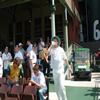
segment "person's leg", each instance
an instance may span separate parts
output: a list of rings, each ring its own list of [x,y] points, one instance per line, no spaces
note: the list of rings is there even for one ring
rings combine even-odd
[[[7,75],[6,77],[7,73],[7,69],[4,69],[4,74],[6,78],[6,82],[7,80]]]
[[[32,66],[30,61],[29,60],[30,64],[30,65],[31,77],[31,79],[33,75],[33,71]]]
[[[53,71],[53,75],[54,81],[55,89],[58,99],[59,100],[61,100],[61,98],[59,94],[59,75]]]
[[[48,62],[47,67],[47,76],[50,76],[50,64]]]
[[[46,68],[46,60],[43,60],[43,72],[45,76]]]
[[[64,82],[65,78],[64,73],[60,73],[59,78],[59,89],[60,95],[62,99],[60,100],[67,100],[65,87],[64,86]]]
[[[13,85],[9,80],[7,85],[10,85],[11,87],[11,89]]]
[[[37,88],[38,95],[40,100],[44,100],[44,94],[46,93],[46,89],[44,88],[41,89]]]

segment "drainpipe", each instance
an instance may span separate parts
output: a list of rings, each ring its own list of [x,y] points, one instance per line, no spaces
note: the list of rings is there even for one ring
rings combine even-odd
[[[50,5],[51,19],[51,29],[52,37],[56,35],[55,30],[55,14],[56,8],[54,0],[50,1],[53,3]]]
[[[65,49],[67,52],[67,58],[68,56],[68,29],[67,24],[68,26],[67,14],[67,8],[65,8],[65,19],[64,23],[65,27]]]
[[[67,14],[67,10],[66,1],[64,0],[59,0],[62,4],[64,6],[65,12],[65,19],[64,23],[65,27],[65,35],[64,33],[65,39],[65,49],[67,52],[67,58],[68,56],[68,26],[67,28],[68,23]]]

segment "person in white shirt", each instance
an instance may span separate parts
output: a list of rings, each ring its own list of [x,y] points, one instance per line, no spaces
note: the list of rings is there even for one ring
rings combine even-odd
[[[0,52],[0,79],[3,75],[3,61],[1,55],[2,57],[2,52]]]
[[[26,62],[24,60],[25,50],[23,48],[23,44],[21,43],[18,44],[19,50],[22,54],[23,58],[23,60],[22,64]]]
[[[11,53],[9,52],[8,51],[8,47],[6,45],[5,50],[6,51],[2,54],[2,58],[4,67],[4,74],[6,78],[7,70],[8,66],[10,62],[12,59]]]
[[[46,93],[47,89],[46,83],[44,75],[40,70],[39,72],[39,66],[36,64],[33,69],[34,74],[33,75],[32,79],[29,81],[29,85],[34,84],[36,87],[37,85],[37,95],[39,96],[39,100],[44,100],[44,94]]]
[[[51,65],[53,68],[53,74],[55,86],[55,89],[59,100],[67,100],[66,93],[64,85],[65,76],[64,75],[64,60],[67,65],[69,69],[70,73],[72,73],[72,69],[70,67],[65,53],[63,49],[64,48],[62,48],[59,46],[61,42],[60,43],[60,38],[57,36],[53,36],[55,37],[52,37],[51,41],[53,41],[46,54],[49,55],[50,53],[51,57]]]
[[[26,51],[28,55],[32,49],[32,45],[30,40],[27,40],[27,44],[28,46]]]
[[[23,56],[21,52],[19,51],[18,44],[15,48],[15,54],[14,59],[17,57],[19,57],[22,63],[23,59]]]
[[[35,53],[38,59],[38,50],[37,43],[35,41],[34,45],[36,45]]]
[[[41,37],[40,40],[40,41],[38,45],[39,53],[39,58],[43,57],[42,56],[42,52],[44,48],[45,44],[42,39]]]
[[[37,61],[37,57],[35,53],[36,45],[34,45],[33,44],[32,49],[30,52],[30,60],[31,64],[30,68],[31,72],[31,77],[32,79],[33,72],[32,67],[33,69]]]

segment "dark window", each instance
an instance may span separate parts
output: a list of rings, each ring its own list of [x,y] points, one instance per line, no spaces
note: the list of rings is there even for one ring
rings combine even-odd
[[[13,40],[13,24],[9,24],[9,42],[12,42]]]
[[[22,33],[22,22],[17,22],[16,25],[16,33]]]
[[[62,41],[63,39],[63,21],[62,14],[59,14],[55,16],[55,20],[56,30],[56,35],[60,37]]]
[[[47,18],[46,16],[44,20],[45,26],[46,31],[47,29],[51,29],[51,17],[47,16]]]
[[[25,37],[25,41],[28,41],[26,40],[31,39],[31,22],[28,20],[27,19],[24,23],[24,27]]]
[[[41,39],[39,38],[43,36],[42,35],[41,28],[42,30],[41,26],[42,22],[41,24],[41,18],[38,18],[34,19],[34,27],[35,37],[35,41],[39,41]]]

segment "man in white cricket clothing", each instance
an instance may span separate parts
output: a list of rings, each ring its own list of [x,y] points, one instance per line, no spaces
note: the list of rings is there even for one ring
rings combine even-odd
[[[37,57],[35,53],[36,45],[34,45],[33,44],[32,49],[30,52],[30,65],[31,75],[31,79],[33,75],[33,70],[32,70],[34,67],[37,61]]]
[[[67,100],[66,93],[64,85],[65,76],[64,75],[64,60],[67,65],[69,69],[70,73],[72,73],[72,69],[70,67],[68,62],[67,57],[63,49],[64,48],[62,48],[59,46],[61,42],[60,43],[60,38],[57,36],[55,36],[51,38],[52,43],[51,44],[46,54],[49,55],[50,53],[51,57],[51,65],[53,68],[53,74],[55,86],[55,89],[59,100]]]

